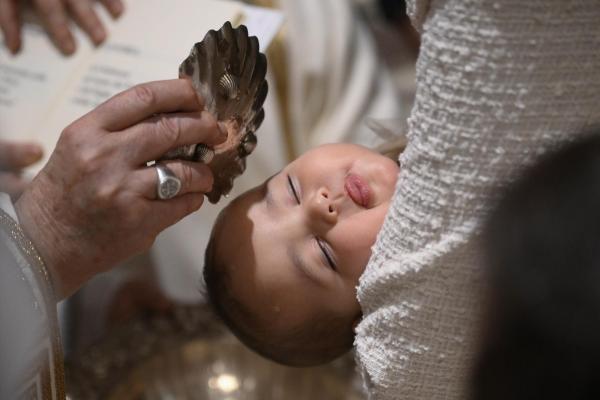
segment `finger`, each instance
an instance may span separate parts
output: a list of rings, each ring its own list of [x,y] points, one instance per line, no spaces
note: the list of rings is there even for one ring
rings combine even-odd
[[[61,0],[33,0],[37,8],[41,18],[44,23],[49,34],[57,46],[64,54],[69,55],[75,51],[75,42],[73,36],[68,27],[68,16]]]
[[[42,148],[38,145],[34,143],[18,143],[14,142],[0,141],[0,170],[16,171],[28,166],[38,161],[42,158],[43,152]]]
[[[17,53],[21,46],[20,29],[20,17],[18,11],[18,5],[16,4],[16,0],[0,0],[0,27],[4,36],[4,41],[6,46],[12,54]]]
[[[175,80],[158,81],[141,84],[116,95],[99,106],[89,115],[94,118],[100,126],[110,131],[116,131],[125,129],[155,114],[179,111],[186,112],[202,110],[203,106],[190,82],[184,79],[173,79]]]
[[[213,116],[206,111],[192,113],[161,114],[151,118],[123,132],[123,140],[128,143],[123,149],[128,152],[132,165],[141,165],[153,160],[159,159],[170,150],[186,145],[202,143],[212,147],[223,142],[227,136],[226,130],[222,129]]]
[[[154,211],[153,215],[155,215],[161,231],[176,223],[188,215],[200,209],[204,201],[204,195],[196,193],[190,193],[168,200],[154,200],[153,205]]]
[[[20,177],[19,175],[14,173],[0,172],[0,192],[9,194],[12,200],[16,200],[20,196],[27,186],[27,182]]]
[[[113,18],[117,18],[122,14],[124,10],[124,6],[121,0],[100,0],[100,1],[108,11],[111,15]]]
[[[181,188],[178,196],[184,195],[190,193],[198,193],[203,194],[211,191],[213,184],[213,174],[209,167],[202,163],[174,160],[160,163],[169,168],[177,177],[181,182]],[[152,166],[134,171],[131,175],[129,186],[137,193],[150,200],[158,200],[157,189],[158,176],[156,167]]]
[[[106,39],[106,32],[102,24],[95,11],[91,2],[86,0],[69,0],[68,3],[70,12],[77,23],[81,28],[85,32],[89,35],[95,45],[98,45]]]

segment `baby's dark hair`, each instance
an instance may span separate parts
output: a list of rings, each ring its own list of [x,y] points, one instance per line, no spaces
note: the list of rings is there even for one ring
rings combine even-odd
[[[274,333],[261,317],[247,307],[235,297],[231,289],[231,278],[234,271],[220,259],[218,249],[218,245],[223,218],[221,214],[214,225],[210,240],[206,248],[204,270],[203,274],[207,299],[217,315],[239,340],[252,350],[264,357],[284,365],[302,367],[319,365],[329,362],[350,350],[353,344],[354,336],[353,324],[345,319],[332,316],[324,316],[297,327],[284,332]]]
[[[600,398],[600,251],[600,129],[594,134],[546,157],[525,172],[517,182],[511,186],[491,216],[485,229],[486,257],[490,287],[490,303],[489,319],[481,353],[474,374],[473,399],[585,399]]]

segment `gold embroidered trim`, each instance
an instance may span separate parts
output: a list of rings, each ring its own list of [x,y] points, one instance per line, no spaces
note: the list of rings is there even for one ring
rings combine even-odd
[[[19,225],[4,211],[0,208],[0,227],[15,244],[29,265],[37,284],[40,289],[46,307],[54,361],[54,369],[56,393],[56,398],[61,399],[65,399],[65,387],[63,357],[56,307],[56,299],[50,276],[46,267],[42,259],[30,240],[26,236]],[[50,391],[46,391],[43,395],[45,399],[50,399],[55,398],[51,392],[50,386],[47,386]]]

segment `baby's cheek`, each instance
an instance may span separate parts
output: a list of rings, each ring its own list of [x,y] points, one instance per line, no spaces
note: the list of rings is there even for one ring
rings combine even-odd
[[[362,211],[346,219],[339,222],[335,227],[343,238],[341,241],[347,246],[351,243],[351,248],[360,248],[369,249],[375,241],[378,233],[381,228],[385,215],[386,208],[379,206],[372,209]]]
[[[360,240],[357,235],[348,238],[338,251],[338,257],[340,261],[340,272],[346,280],[353,280],[357,285],[359,276],[363,273],[371,254],[371,244],[368,244],[366,240]]]

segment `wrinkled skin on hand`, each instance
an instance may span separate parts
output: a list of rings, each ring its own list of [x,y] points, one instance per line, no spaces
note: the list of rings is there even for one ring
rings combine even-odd
[[[89,278],[150,247],[158,233],[200,207],[205,194],[212,189],[213,179],[210,169],[201,163],[174,160],[165,163],[183,183],[179,196],[169,200],[157,200],[157,169],[145,166],[171,149],[193,143],[204,143],[210,146],[218,145],[226,138],[214,118],[207,111],[198,112],[202,105],[191,85],[186,80],[172,80],[144,84],[117,95],[70,125],[62,132],[56,148],[46,165],[25,191],[15,206],[23,230],[29,236],[49,268],[58,297],[64,297],[72,293]]]

